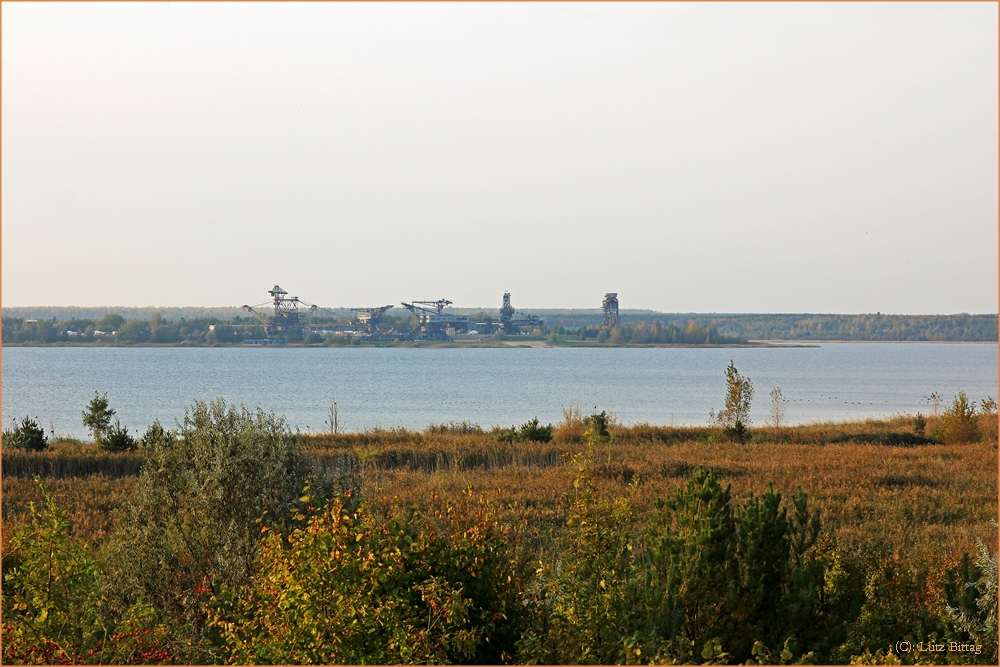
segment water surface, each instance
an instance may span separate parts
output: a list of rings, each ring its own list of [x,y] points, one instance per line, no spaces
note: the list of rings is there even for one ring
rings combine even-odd
[[[997,346],[993,344],[916,343],[823,343],[816,347],[748,348],[153,348],[16,347],[2,349],[2,413],[6,425],[12,417],[37,416],[44,427],[60,434],[86,436],[80,414],[95,391],[106,393],[125,425],[141,431],[156,418],[171,426],[194,400],[218,397],[285,415],[292,426],[304,430],[324,430],[330,403],[336,399],[342,427],[355,431],[376,426],[420,429],[432,423],[467,420],[486,426],[519,424],[537,415],[543,423],[559,421],[566,406],[613,411],[621,422],[704,426],[711,410],[723,407],[725,388],[724,370],[732,358],[740,372],[751,379],[756,391],[752,414],[755,424],[768,419],[771,389],[779,385],[789,402],[787,416],[791,423],[852,419],[931,410],[925,398],[936,390],[949,401],[962,388],[974,399],[997,395]]]

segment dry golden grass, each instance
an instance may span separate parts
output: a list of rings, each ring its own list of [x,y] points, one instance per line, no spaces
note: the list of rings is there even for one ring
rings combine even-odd
[[[366,497],[378,500],[393,498],[424,510],[457,497],[465,487],[499,492],[514,518],[526,520],[543,537],[562,523],[575,472],[564,463],[576,455],[588,456],[599,487],[608,494],[626,494],[633,479],[639,482],[632,495],[639,513],[689,479],[698,466],[712,466],[738,499],[763,491],[770,482],[787,497],[800,486],[821,513],[828,538],[846,547],[875,542],[939,562],[973,548],[977,536],[996,546],[996,532],[989,524],[997,515],[997,445],[995,437],[969,444],[891,445],[912,437],[913,418],[907,417],[847,423],[825,423],[776,429],[758,428],[753,442],[745,445],[721,441],[711,428],[677,428],[642,425],[612,429],[613,442],[590,449],[584,441],[579,414],[568,412],[552,443],[499,443],[488,434],[378,432],[309,438],[309,447],[318,456],[351,456],[362,475]]]
[[[411,433],[400,429],[305,437],[306,451],[326,468],[357,471],[362,479],[364,495],[376,504],[394,501],[429,511],[458,500],[466,487],[495,494],[511,520],[526,522],[541,548],[563,523],[578,464],[571,463],[575,455],[589,461],[598,489],[610,495],[632,492],[638,515],[687,480],[699,466],[712,466],[738,499],[765,490],[769,482],[787,498],[800,486],[821,514],[827,538],[845,547],[875,542],[909,553],[914,559],[940,563],[973,548],[977,536],[996,547],[996,532],[988,523],[997,516],[997,444],[995,435],[971,444],[888,445],[913,431],[912,417],[755,430],[754,440],[747,445],[721,441],[712,428],[679,428],[644,425],[612,428],[612,442],[591,448],[584,439],[580,412],[569,409],[552,442],[498,442],[497,434],[456,426]],[[94,475],[50,480],[58,503],[69,511],[76,532],[92,543],[101,541],[110,526],[110,511],[132,484],[133,478]],[[5,456],[3,511],[6,531],[25,520],[28,500],[40,498],[30,477],[10,477]],[[933,429],[933,420],[928,418],[927,433]]]
[[[67,442],[53,442],[45,451],[37,452],[18,450],[4,450],[2,458],[3,472],[4,477],[32,477],[36,475],[48,478],[84,477],[95,474],[99,474],[109,477],[121,477],[138,475],[142,457],[136,452],[108,452],[99,450],[93,443]]]
[[[71,522],[71,532],[91,544],[96,544],[106,537],[111,527],[111,512],[134,486],[136,477],[109,478],[102,475],[92,475],[88,477],[49,479],[45,482],[59,507],[65,510]],[[2,505],[3,526],[2,538],[4,546],[16,527],[30,520],[29,503],[34,502],[38,507],[42,500],[42,494],[32,477],[4,477]]]

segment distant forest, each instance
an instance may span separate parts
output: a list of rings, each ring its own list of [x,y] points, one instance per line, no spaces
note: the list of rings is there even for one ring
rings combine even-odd
[[[653,343],[690,342],[676,332],[712,332],[712,343],[741,342],[745,340],[951,341],[990,342],[998,341],[998,316],[991,315],[781,314],[727,314],[661,313],[649,310],[621,310],[622,334],[611,331],[599,340],[614,343]],[[24,308],[3,308],[3,343],[95,342],[190,344],[235,343],[244,338],[265,336],[258,323],[237,308]],[[524,309],[544,320],[541,335],[575,333],[586,327],[588,337],[597,337],[603,319],[600,309]],[[401,308],[388,314],[385,320],[399,331],[410,331],[411,315]],[[499,315],[494,309],[453,308],[452,312],[480,318]],[[346,309],[330,309],[339,326],[350,327],[354,313]],[[306,331],[288,337],[290,341],[321,343],[322,339],[309,340]],[[113,341],[106,336],[117,330]],[[701,333],[699,342],[708,342]]]

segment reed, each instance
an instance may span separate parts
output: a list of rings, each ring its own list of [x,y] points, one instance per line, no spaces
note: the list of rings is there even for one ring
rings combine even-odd
[[[873,541],[937,561],[973,548],[977,536],[995,546],[996,534],[988,522],[997,515],[997,445],[995,429],[978,442],[948,445],[913,439],[913,416],[896,416],[891,419],[754,429],[751,442],[743,444],[722,441],[716,429],[649,425],[613,426],[611,440],[589,464],[598,488],[610,494],[632,493],[639,514],[688,479],[699,466],[712,467],[738,498],[763,490],[769,482],[788,493],[801,486],[821,515],[829,537],[845,547]],[[499,442],[497,433],[464,425],[440,426],[420,432],[380,428],[364,432],[304,436],[304,448],[321,470],[356,474],[362,481],[364,495],[375,503],[394,501],[429,511],[458,500],[467,487],[498,493],[510,519],[529,524],[540,548],[563,523],[579,457],[588,455],[578,410],[569,411],[550,442]],[[140,467],[141,454],[96,452],[90,445],[59,443],[43,453],[3,453],[3,515],[6,529],[24,520],[28,500],[36,499],[31,477],[38,473],[49,477],[58,502],[69,511],[76,530],[94,545],[106,535],[111,509],[131,485]],[[926,432],[932,432],[935,420],[928,416]]]
[[[53,479],[60,479],[101,475],[111,478],[134,476],[138,474],[141,466],[141,456],[134,452],[115,452],[101,451],[92,445],[81,445],[69,443],[57,443],[56,447],[51,447],[44,451],[4,450],[2,458],[3,477],[29,477],[40,476]]]

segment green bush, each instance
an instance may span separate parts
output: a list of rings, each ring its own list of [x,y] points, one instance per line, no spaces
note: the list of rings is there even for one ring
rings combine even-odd
[[[4,431],[2,437],[3,446],[30,451],[44,451],[48,446],[48,441],[43,428],[35,421],[26,416],[22,420],[19,426],[14,419],[12,428]]]
[[[580,470],[574,485],[566,528],[553,558],[539,563],[533,603],[535,619],[518,643],[520,662],[528,664],[613,664],[626,662],[626,641],[636,627],[637,565],[634,553],[633,509],[630,497],[605,499],[595,491],[591,470],[585,465]]]
[[[781,505],[781,496],[770,488],[760,497],[750,496],[742,505],[732,506],[729,488],[723,489],[711,470],[698,469],[691,481],[667,500],[658,501],[642,537],[633,528],[630,498],[599,499],[585,470],[575,485],[575,497],[558,560],[540,567],[539,617],[520,643],[522,659],[532,663],[607,664],[652,661],[656,664],[698,661],[769,661],[774,655],[785,661],[822,659],[843,639],[842,629],[852,610],[827,588],[826,564],[812,553],[820,531],[818,514],[809,512],[804,493],[794,495],[792,516]]]
[[[130,451],[136,449],[138,445],[138,441],[130,435],[127,428],[121,425],[120,421],[116,417],[114,426],[110,426],[99,435],[96,441],[97,447],[103,451],[115,452]]]
[[[232,407],[220,399],[209,403],[195,402],[176,433],[153,427],[145,434],[142,470],[132,495],[115,511],[115,527],[103,552],[108,566],[105,584],[109,596],[121,605],[143,600],[178,623],[193,623],[197,629],[204,620],[200,604],[223,584],[237,591],[249,583],[254,573],[261,525],[287,533],[311,471],[310,460],[302,453],[300,438],[290,432],[284,420],[269,413]],[[314,495],[328,495],[330,480],[317,480]],[[185,658],[194,662],[209,658],[196,652]]]
[[[964,391],[959,391],[951,407],[945,409],[939,421],[936,429],[939,436],[947,444],[975,442],[979,440],[981,435],[976,414],[975,405],[969,401]]]
[[[285,538],[266,530],[260,552],[260,569],[249,595],[241,599],[228,586],[213,599],[213,621],[228,649],[227,659],[238,664],[497,664],[511,661],[524,613],[521,586],[526,574],[524,561],[518,560],[503,528],[486,506],[481,507],[468,526],[453,522],[440,533],[416,514],[383,522],[365,506],[344,496]]]
[[[954,638],[963,643],[972,643],[982,646],[984,650],[977,658],[984,664],[997,664],[998,656],[998,554],[990,552],[989,547],[978,538],[975,561],[965,552],[957,568],[948,569],[945,590],[949,616],[953,623],[955,633]]]
[[[546,426],[540,426],[538,418],[536,417],[530,421],[523,424],[518,428],[512,427],[508,430],[504,429],[498,437],[498,442],[517,442],[521,441],[540,442],[548,442],[552,440],[553,434],[553,426],[550,424]]]
[[[103,608],[102,592],[98,584],[96,561],[82,544],[69,536],[69,523],[64,512],[58,508],[45,485],[37,478],[43,497],[43,506],[39,509],[31,505],[31,522],[18,528],[3,552],[3,642],[2,663],[7,664],[152,664],[172,661],[167,632],[152,623],[147,609],[141,605],[126,608],[122,614]]]
[[[587,437],[590,444],[604,444],[609,442],[611,438],[609,428],[613,422],[613,416],[604,411],[593,414],[585,418],[584,422],[587,427],[584,435]]]

